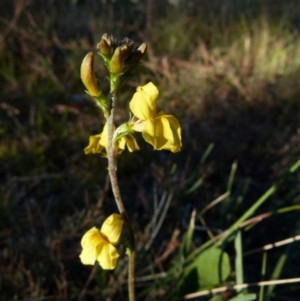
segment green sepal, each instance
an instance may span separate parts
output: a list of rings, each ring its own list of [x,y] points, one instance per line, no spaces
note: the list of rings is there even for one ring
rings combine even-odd
[[[101,90],[98,95],[99,96],[93,96],[86,90],[85,92],[95,100],[96,104],[96,105],[103,113],[106,118],[109,117],[109,113],[108,102],[106,98],[102,93]]]
[[[123,123],[116,129],[114,133],[113,140],[114,145],[116,145],[118,140],[125,136],[129,135],[134,133],[134,132],[127,123]]]
[[[100,55],[104,61],[106,67],[109,71],[109,66],[111,58],[106,55],[101,53],[102,52],[98,52],[99,56]]]
[[[110,73],[110,80],[109,78],[110,84],[110,92],[113,94],[118,94],[121,84],[120,86],[120,81],[123,74],[124,73],[114,74]]]

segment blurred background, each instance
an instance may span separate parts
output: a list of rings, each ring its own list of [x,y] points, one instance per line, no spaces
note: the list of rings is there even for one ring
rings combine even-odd
[[[96,45],[105,32],[121,39],[125,37],[148,44],[148,52],[136,76],[131,78],[119,101],[115,117],[118,124],[128,119],[128,104],[137,86],[153,81],[160,91],[158,108],[177,117],[182,126],[183,147],[180,153],[157,152],[137,138],[142,151],[132,153],[124,152],[118,162],[120,188],[137,236],[137,278],[138,300],[156,300],[163,297],[173,286],[168,282],[161,282],[145,276],[165,273],[174,265],[190,220],[192,209],[196,210],[193,249],[230,227],[271,185],[280,181],[289,168],[300,157],[300,1],[242,0],[64,0],[1,0],[0,7],[0,300],[127,300],[126,283],[126,256],[122,257],[116,271],[109,272],[82,265],[79,260],[81,236],[91,227],[100,225],[107,215],[117,210],[110,190],[106,167],[107,160],[98,155],[83,155],[90,135],[101,133],[104,119],[87,96],[79,74],[81,62],[87,52],[96,50]],[[300,172],[285,178],[275,194],[256,212],[255,216],[267,213],[268,217],[243,234],[243,250],[248,251],[299,234]],[[244,277],[247,282],[300,276],[299,241],[269,251],[266,273],[261,276],[262,252],[244,257]],[[266,300],[299,300],[300,287],[297,283],[273,288]],[[95,69],[103,91],[109,93],[101,58],[96,57]],[[219,197],[221,202],[202,215],[197,214]],[[231,244],[224,247],[233,262],[235,253]]]

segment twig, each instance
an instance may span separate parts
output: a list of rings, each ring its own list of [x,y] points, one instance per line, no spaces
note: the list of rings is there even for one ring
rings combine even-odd
[[[248,283],[240,284],[232,286],[226,286],[204,291],[188,294],[184,296],[184,299],[191,299],[212,294],[215,294],[223,292],[230,290],[235,290],[244,289],[250,287],[257,286],[262,287],[260,286],[278,285],[292,283],[300,282],[300,278],[292,278],[288,279],[274,280],[267,281],[263,281],[255,283]]]
[[[221,201],[229,196],[230,193],[227,190],[227,192],[223,194],[210,203],[205,207],[204,207],[200,213],[200,215],[202,215],[207,211],[216,205]]]
[[[285,245],[296,241],[300,240],[300,235],[299,235],[286,239],[273,243],[266,245],[260,248],[255,249],[247,252],[244,252],[243,256],[246,256],[255,253],[268,250]]]
[[[135,239],[134,234],[131,223],[129,219],[122,200],[121,195],[119,188],[118,181],[116,173],[116,168],[114,154],[113,134],[114,124],[114,107],[116,100],[116,95],[111,92],[111,102],[110,115],[107,119],[108,129],[108,168],[110,177],[111,185],[114,196],[118,209],[124,220],[125,225],[128,230],[130,238],[130,251],[128,265],[128,279],[129,301],[135,301],[134,275],[135,255]]]

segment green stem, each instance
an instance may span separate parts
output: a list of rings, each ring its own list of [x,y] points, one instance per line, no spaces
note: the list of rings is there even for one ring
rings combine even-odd
[[[124,220],[124,222],[128,230],[130,238],[130,253],[128,254],[129,258],[128,265],[128,281],[129,301],[135,301],[135,283],[134,279],[135,253],[135,239],[134,232],[123,203],[121,196],[116,173],[116,167],[114,153],[113,137],[114,119],[114,107],[116,99],[116,95],[112,93],[111,96],[111,108],[110,115],[107,119],[108,129],[108,167],[111,184],[112,189],[114,196],[118,209]]]

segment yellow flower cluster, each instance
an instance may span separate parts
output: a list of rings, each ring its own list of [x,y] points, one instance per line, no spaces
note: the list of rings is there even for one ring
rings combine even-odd
[[[129,105],[132,114],[130,120],[113,129],[113,135],[112,139],[114,155],[116,156],[126,148],[131,152],[140,149],[134,136],[134,132],[141,132],[143,137],[147,143],[151,144],[155,150],[169,150],[175,153],[179,151],[182,145],[181,138],[181,128],[177,119],[172,115],[167,115],[162,111],[157,113],[156,103],[159,93],[157,87],[151,82],[143,86],[138,87]],[[104,34],[100,42],[97,46],[100,55],[103,59],[109,74],[110,90],[111,95],[118,95],[121,86],[126,82],[128,77],[135,72],[147,50],[147,45],[144,43],[138,46],[132,41],[127,38],[120,40],[116,40],[110,35]],[[87,231],[83,236],[81,241],[82,251],[79,257],[83,264],[92,265],[97,261],[103,269],[114,269],[120,256],[116,247],[119,243],[120,238],[124,222],[120,214],[111,214],[104,222],[100,230],[94,227]],[[80,72],[82,80],[87,90],[86,91],[94,100],[96,105],[103,113],[108,121],[111,116],[111,103],[102,92],[98,85],[94,72],[93,53],[89,52],[85,57],[82,63]],[[106,122],[101,133],[89,137],[89,144],[84,150],[85,154],[108,153],[109,144],[108,137],[108,126]]]
[[[107,218],[104,222],[100,230],[100,231],[95,227],[92,228],[85,233],[81,241],[82,251],[80,255],[81,262],[86,265],[94,265],[97,260],[102,268],[110,270],[115,268],[119,257],[119,254],[115,246],[119,243],[120,236],[122,231],[123,221],[120,215],[114,213]]]
[[[151,82],[143,86],[138,87],[129,105],[134,116],[128,124],[128,133],[117,140],[117,144],[115,146],[115,154],[117,154],[119,150],[124,150],[126,145],[130,152],[137,150],[139,150],[138,144],[132,134],[133,131],[142,132],[142,135],[146,142],[147,142],[153,146],[155,150],[169,150],[175,153],[179,151],[182,145],[181,140],[181,128],[177,119],[172,115],[167,115],[161,111],[158,115],[156,109],[156,101],[159,93],[157,87]],[[105,150],[107,153],[108,137],[108,132],[106,124],[101,134],[90,137],[89,144],[85,149],[85,154],[94,153],[100,153]]]

